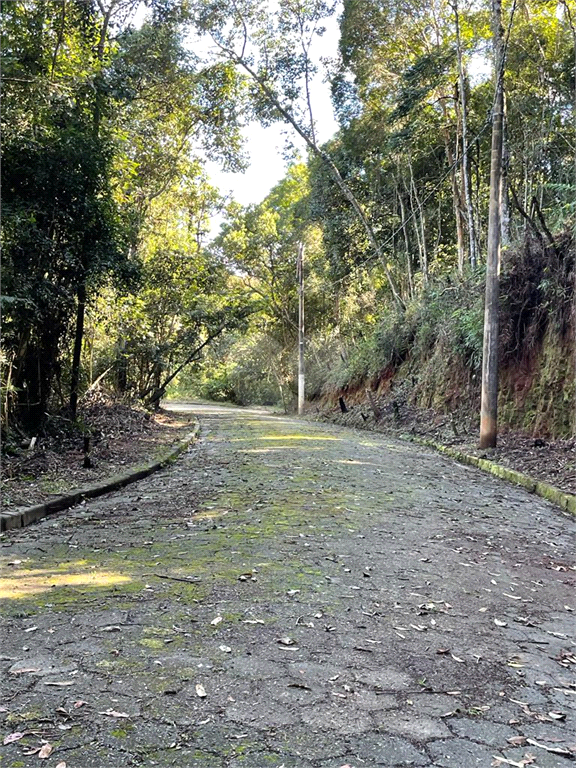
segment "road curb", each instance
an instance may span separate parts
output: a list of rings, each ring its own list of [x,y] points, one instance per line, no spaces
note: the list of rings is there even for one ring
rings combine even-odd
[[[149,464],[139,468],[135,468],[123,474],[116,475],[81,488],[73,490],[66,494],[34,506],[9,512],[0,512],[0,532],[25,527],[53,513],[67,509],[80,503],[85,499],[94,498],[116,490],[146,477],[174,462],[192,443],[197,438],[199,431],[198,422],[192,431],[186,437],[171,448],[163,457]]]
[[[463,453],[453,448],[435,442],[431,440],[405,435],[407,439],[418,444],[430,447],[464,464],[474,466],[505,480],[521,486],[530,492],[558,506],[571,514],[576,515],[576,495],[566,493],[553,486],[512,469],[503,466],[486,459]]]

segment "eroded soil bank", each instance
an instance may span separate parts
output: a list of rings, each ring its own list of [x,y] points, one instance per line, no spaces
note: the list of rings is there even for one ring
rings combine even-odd
[[[66,763],[67,768],[113,768],[133,765],[205,768],[339,768],[343,766],[438,766],[444,768],[521,764],[551,768],[571,764],[576,748],[575,519],[523,491],[412,444],[382,436],[228,408],[190,406],[202,424],[202,440],[171,467],[127,489],[50,518],[35,526],[3,535],[1,595],[4,607],[0,765],[11,768]]]

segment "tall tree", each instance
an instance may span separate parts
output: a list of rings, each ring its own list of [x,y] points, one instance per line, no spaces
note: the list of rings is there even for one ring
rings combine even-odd
[[[278,11],[269,11],[268,4],[258,0],[246,0],[223,5],[212,0],[195,0],[195,19],[198,30],[210,35],[223,55],[244,71],[254,84],[264,119],[279,118],[288,123],[305,143],[309,150],[325,164],[339,189],[357,216],[367,239],[384,270],[393,299],[399,306],[403,303],[388,263],[387,255],[380,242],[369,216],[329,154],[316,141],[310,93],[310,80],[315,68],[310,56],[310,45],[314,35],[323,33],[322,19],[332,14],[333,8],[322,0],[307,2],[292,0],[282,4]],[[299,104],[299,82],[303,84],[304,102]],[[295,56],[296,49],[302,52]]]
[[[490,199],[488,233],[488,247],[486,263],[486,283],[482,383],[480,432],[480,448],[496,447],[497,436],[498,384],[499,308],[500,251],[501,245],[500,213],[502,189],[502,164],[504,105],[504,34],[502,24],[501,0],[492,0],[492,15],[495,89],[492,117],[492,138],[490,184]]]

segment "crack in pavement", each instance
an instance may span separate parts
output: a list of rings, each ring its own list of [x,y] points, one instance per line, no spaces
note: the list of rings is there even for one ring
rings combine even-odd
[[[3,736],[0,764],[13,768],[36,765],[43,740],[53,745],[50,765],[65,759],[67,768],[114,768],[118,766],[191,766],[195,768],[310,768],[432,766],[447,768],[519,764],[556,768],[576,757],[575,519],[544,501],[473,468],[461,466],[423,447],[394,439],[242,409],[192,405],[202,424],[202,439],[175,464],[133,486],[57,514],[32,527],[3,534],[0,587],[3,604],[2,706]]]

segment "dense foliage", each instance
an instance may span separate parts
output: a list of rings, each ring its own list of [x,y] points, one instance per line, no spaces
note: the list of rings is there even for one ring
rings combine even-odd
[[[490,7],[488,3],[426,0],[346,0],[338,6],[339,50],[328,66],[339,130],[324,146],[318,143],[311,81],[319,65],[315,51],[336,9],[322,0],[287,0],[278,8],[257,0],[150,0],[146,16],[133,23],[138,0],[3,2],[3,287],[2,426],[40,430],[47,412],[67,405],[73,418],[76,398],[102,375],[120,392],[155,403],[165,390],[239,402],[279,403],[293,408],[296,385],[298,305],[295,255],[304,246],[308,399],[361,390],[397,375],[410,377],[415,401],[438,408],[477,407],[482,351],[484,263],[487,244],[491,116],[495,84],[490,72]],[[574,427],[574,260],[576,216],[575,7],[572,0],[512,0],[504,3],[506,121],[500,210],[503,251],[501,307],[502,411],[507,422],[567,435]],[[202,169],[206,156],[236,170],[242,166],[239,124],[247,118],[284,122],[304,143],[306,153],[260,204],[246,207],[222,199]],[[210,216],[225,210],[225,223],[217,240],[207,245]]]

